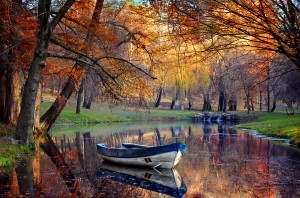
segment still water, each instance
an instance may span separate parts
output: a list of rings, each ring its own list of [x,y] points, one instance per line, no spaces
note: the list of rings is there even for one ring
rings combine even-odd
[[[35,155],[33,159],[23,159],[20,163],[10,174],[0,175],[0,197],[125,197],[228,197],[300,197],[300,152],[290,147],[275,144],[267,140],[253,135],[244,131],[237,131],[229,124],[178,123],[174,124],[155,124],[128,125],[122,124],[89,129],[67,130],[57,129],[48,136],[41,139]],[[105,143],[112,146],[119,146],[123,142],[128,142],[149,145],[160,145],[183,141],[188,146],[188,150],[174,170],[164,170],[144,169],[133,167],[126,167],[105,163],[97,153],[96,148],[96,143]]]

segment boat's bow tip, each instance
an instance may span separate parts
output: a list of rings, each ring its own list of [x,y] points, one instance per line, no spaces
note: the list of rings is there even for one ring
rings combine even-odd
[[[187,145],[183,143],[179,143],[177,146],[178,150],[182,152],[183,153],[185,153],[187,149]]]

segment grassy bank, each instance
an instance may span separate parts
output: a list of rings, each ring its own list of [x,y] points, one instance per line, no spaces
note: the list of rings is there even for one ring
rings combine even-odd
[[[245,128],[258,130],[260,132],[268,136],[275,137],[287,138],[291,140],[291,143],[297,145],[297,147],[300,147],[300,113],[296,113],[296,114],[291,116],[287,116],[287,114],[283,112],[270,113],[262,112],[256,112],[257,119],[248,123],[240,124],[235,127],[240,128]]]
[[[16,145],[13,144],[8,142],[2,142],[0,145],[0,173],[2,173],[9,172],[13,166],[13,165],[17,163],[17,162],[20,157],[24,157],[24,155],[31,153],[31,149],[30,148],[26,146]]]
[[[55,123],[58,124],[77,124],[82,125],[100,123],[125,122],[150,121],[175,121],[190,120],[193,115],[199,111],[190,111],[172,110],[142,109],[125,107],[117,106],[101,105],[94,106],[90,109],[82,108],[80,114],[75,114],[75,102],[69,102],[66,106],[58,118]],[[49,102],[45,102],[42,106],[42,114],[50,107],[51,103]]]
[[[23,155],[31,152],[30,147],[13,144],[10,142],[8,138],[13,136],[15,130],[15,126],[13,125],[6,125],[0,124],[0,173],[7,172],[9,172],[12,167],[16,163],[20,156],[25,156]]]

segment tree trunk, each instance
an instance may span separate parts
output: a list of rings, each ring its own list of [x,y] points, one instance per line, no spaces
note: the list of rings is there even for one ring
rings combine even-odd
[[[270,79],[267,80],[267,112],[270,112]],[[267,67],[267,76],[269,79],[270,73],[270,69],[271,68]]]
[[[92,101],[93,103],[97,95],[97,92],[95,88],[92,88],[95,90],[92,90],[90,96],[86,105],[86,109],[90,109],[91,107]]]
[[[175,101],[177,100],[174,100],[176,99],[172,100],[171,104],[170,109],[173,110],[175,106]]]
[[[82,98],[82,95],[84,84],[85,79],[83,78],[81,82],[80,87],[78,91],[77,100],[76,113],[79,114],[80,114],[80,107],[82,106],[80,106]]]
[[[276,106],[276,99],[274,99],[272,108],[271,108],[270,112],[274,112],[276,108],[277,104]]]
[[[228,110],[231,111],[236,111],[237,109],[237,101],[235,97],[232,97],[228,102]]]
[[[20,88],[18,72],[15,72],[14,74],[13,83],[14,91],[13,95],[14,99],[13,106],[12,110],[10,114],[10,123],[12,123],[16,124],[19,116],[20,110],[20,100],[19,86]]]
[[[246,103],[248,114],[249,114],[251,110],[250,103],[250,94],[248,91],[247,96]]]
[[[13,56],[10,52],[7,59],[3,54],[0,58],[0,122],[7,123],[5,124],[12,123],[16,123],[19,113],[20,108],[19,107],[19,85],[18,74],[16,70],[14,65],[12,64],[13,60],[12,56]],[[7,53],[1,51],[5,50],[0,46],[0,53],[2,53],[6,54]]]
[[[161,99],[163,91],[162,87],[160,87],[158,93],[156,101],[154,107],[156,107],[157,108],[160,104]]]
[[[40,122],[40,127],[46,130],[47,131],[49,131],[51,127],[65,106],[68,100],[72,94],[75,89],[76,91],[76,87],[78,87],[79,81],[78,77],[76,77],[81,75],[74,75],[72,74],[67,81],[65,85],[60,94],[52,105],[45,114],[41,117]]]
[[[225,112],[226,110],[227,102],[225,94],[226,93],[222,91],[220,94],[219,99],[218,111],[220,111]]]
[[[224,94],[222,91],[219,96],[219,102],[218,107],[218,111],[222,111],[223,110],[224,98]]]
[[[250,102],[252,112],[253,111],[254,111],[253,97],[251,97]]]
[[[88,102],[88,96],[87,91],[88,90],[84,89],[83,96],[83,103],[82,107],[86,107]]]
[[[91,107],[91,106],[93,99],[91,98],[93,98],[91,93],[91,96],[90,96],[88,101],[86,105],[86,109],[90,109]]]
[[[38,90],[35,106],[34,124],[34,128],[38,129],[40,126],[40,113],[41,107],[42,91],[42,83],[40,83],[38,89]]]
[[[226,95],[224,95],[223,106],[223,107],[222,111],[225,112],[226,112],[227,102]]]
[[[0,122],[5,122],[6,119],[5,118],[6,107],[5,103],[6,99],[6,80],[5,71],[1,62],[0,63]]]
[[[260,106],[260,111],[262,111],[262,90],[259,91],[260,96],[259,100]]]
[[[16,123],[19,111],[19,87],[19,83],[17,69],[15,63],[16,62],[14,50],[17,46],[16,41],[16,32],[10,30],[6,30],[0,27],[0,36],[1,34],[0,41],[0,122],[9,123]],[[11,15],[20,16],[20,12],[22,1],[16,0],[11,4],[12,7],[5,11],[11,10]],[[13,17],[9,22],[12,27],[16,25],[16,21]]]
[[[49,38],[45,38],[44,34],[47,32],[41,31],[38,36],[39,40],[37,46],[35,50],[35,55],[33,59],[27,79],[24,87],[21,105],[21,109],[16,130],[16,139],[21,141],[21,143],[28,145],[32,143],[32,130],[34,122],[35,104],[39,84],[41,75],[42,68],[44,67],[47,54],[47,50],[49,41]]]
[[[190,100],[188,100],[188,109],[191,110],[192,106],[192,101]]]
[[[204,101],[202,110],[203,112],[206,111],[211,111],[212,110],[211,103],[210,99],[208,95],[207,95],[205,96],[204,97]]]

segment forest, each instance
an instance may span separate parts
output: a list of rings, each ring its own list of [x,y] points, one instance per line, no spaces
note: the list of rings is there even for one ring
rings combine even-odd
[[[291,116],[300,103],[300,1],[260,0],[255,1],[241,0],[169,0],[150,0],[146,1],[118,0],[2,0],[0,6],[0,123],[16,125],[15,139],[26,145],[30,145],[37,136],[50,130],[55,121],[62,111],[70,98],[76,98],[76,108],[73,113],[80,114],[81,108],[93,108],[92,104],[124,104],[149,109],[157,108],[174,109],[197,109],[201,111],[235,111],[239,110],[275,112],[279,107]],[[52,94],[55,98],[50,108],[42,116],[40,112],[44,93]],[[161,101],[168,97],[168,103]]]

